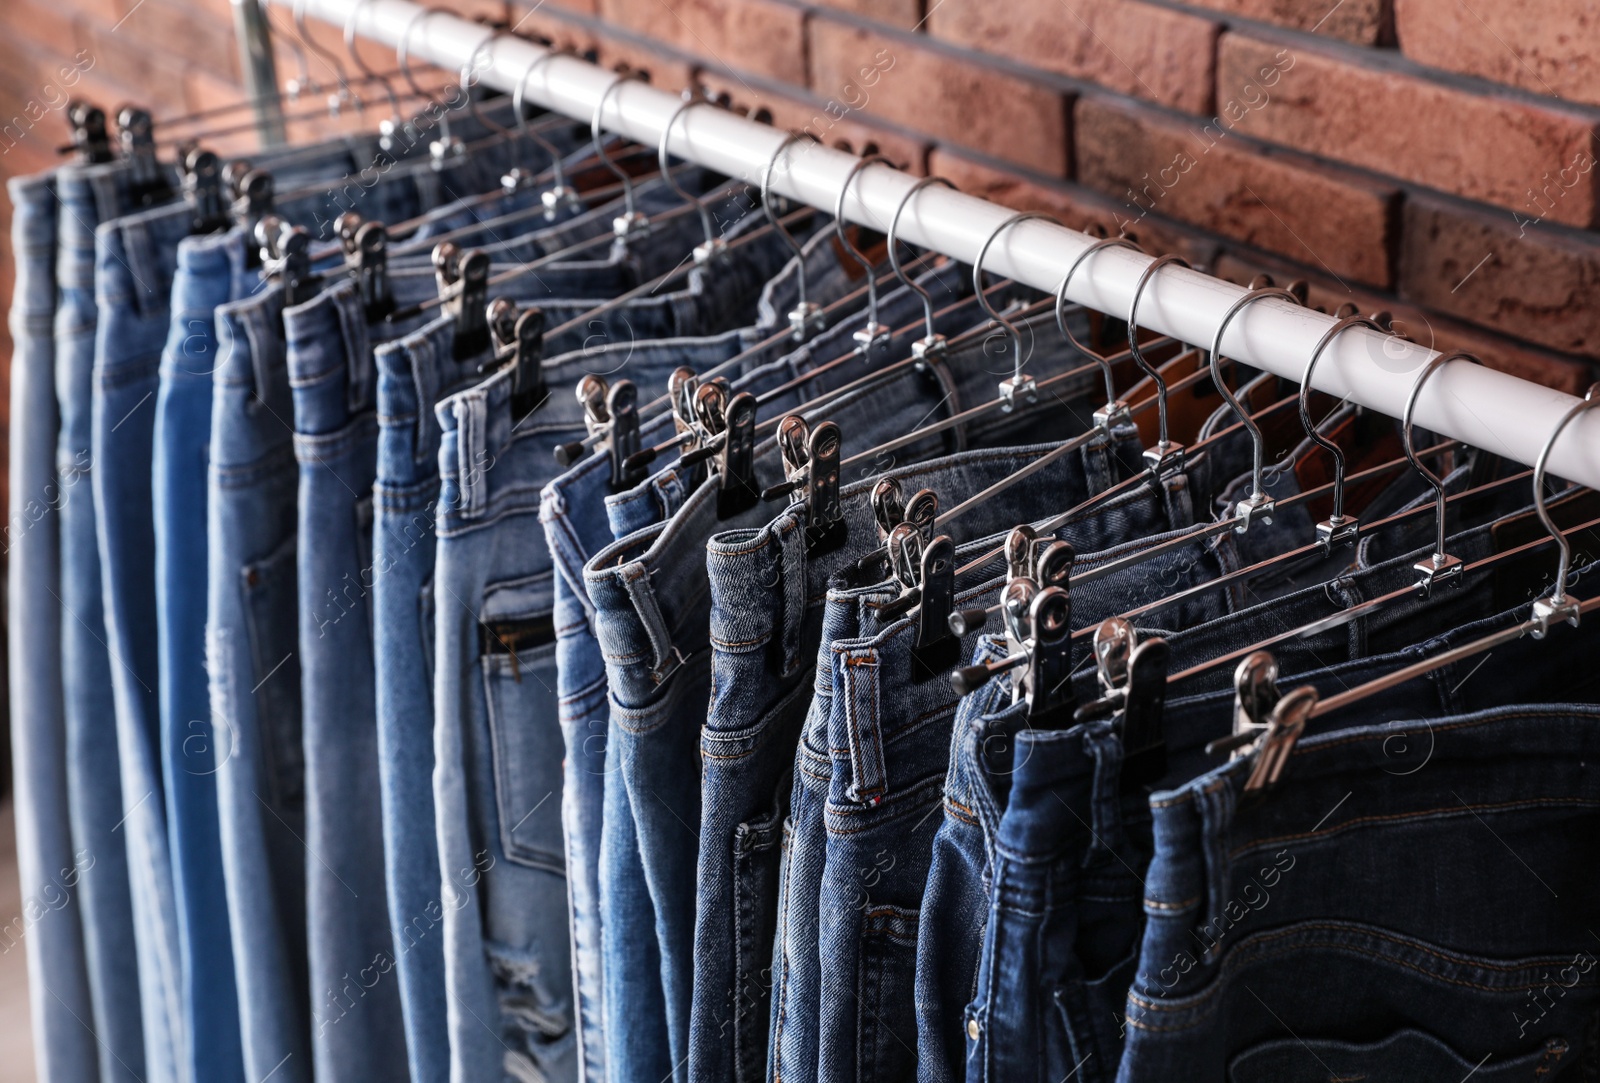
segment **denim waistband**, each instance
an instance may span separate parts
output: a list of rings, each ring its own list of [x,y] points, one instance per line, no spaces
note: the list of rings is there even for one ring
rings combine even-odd
[[[708,589],[706,577],[689,566],[686,550],[699,550],[718,527],[717,484],[709,481],[689,496],[668,522],[635,533],[596,554],[584,572],[590,596],[597,608],[627,615],[624,621],[607,622],[608,636],[615,634],[620,654],[630,654],[632,649],[619,647],[626,639],[649,643],[658,680],[677,653],[672,641],[681,634],[679,626]],[[955,411],[990,397],[993,377],[982,365],[985,355],[981,341],[968,348],[965,367],[957,351],[919,371],[910,367],[884,383],[845,394],[819,407],[815,418],[839,421],[848,445],[852,423],[861,432],[884,438],[895,433],[879,431],[895,424],[895,410],[926,402],[935,403],[926,416]],[[980,427],[991,429],[1038,419],[1058,403],[1051,402],[984,421]],[[1086,367],[1079,376],[1057,391],[1067,402],[1092,392],[1100,372]],[[775,439],[768,438],[756,447],[755,460],[761,476],[775,478],[779,454]],[[941,393],[930,398],[925,382],[936,379]],[[1080,355],[1057,354],[1058,363],[1064,369],[1067,357]],[[979,425],[966,428],[967,437]]]
[[[56,268],[58,222],[56,173],[52,172],[25,177],[12,177],[6,185],[14,208],[13,243],[19,269],[27,267],[31,273],[17,276],[24,285],[14,293],[8,316],[14,335],[30,332],[39,335],[50,335],[57,303]]]

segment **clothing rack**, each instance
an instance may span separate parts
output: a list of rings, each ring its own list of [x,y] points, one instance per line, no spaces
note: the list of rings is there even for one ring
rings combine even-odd
[[[654,148],[683,101],[676,94],[633,80],[618,85],[618,74],[564,53],[534,65],[553,51],[496,29],[405,0],[263,0],[344,28],[353,21],[355,33],[452,71],[471,64],[484,84],[511,94],[526,77],[525,97],[548,109],[587,122],[599,111],[604,128]],[[1426,429],[1530,466],[1550,434],[1576,400],[1573,396],[1479,365],[1452,361],[1428,378],[1417,399],[1414,421]],[[1356,326],[1330,343],[1314,371],[1314,388],[1400,418],[1419,374],[1438,351]],[[1297,382],[1334,317],[1270,298],[1248,306],[1229,322],[1221,342],[1224,356]],[[667,141],[671,155],[758,185],[789,134],[718,108],[698,108],[678,116]],[[1247,289],[1181,266],[1167,265],[1155,273],[1139,301],[1138,325],[1207,348],[1226,314]],[[913,197],[901,217],[896,236],[970,264],[997,229],[1017,212],[940,186],[926,186]],[[1035,218],[1008,228],[988,246],[983,269],[1053,293],[1074,261],[1097,238]],[[773,192],[831,212],[858,158],[822,145],[792,143],[771,173]],[[1112,246],[1087,259],[1069,283],[1068,300],[1125,318],[1142,274],[1154,257]],[[884,232],[917,178],[884,165],[857,172],[841,205],[846,219]],[[1578,420],[1550,456],[1550,473],[1600,489],[1600,416],[1590,413]]]

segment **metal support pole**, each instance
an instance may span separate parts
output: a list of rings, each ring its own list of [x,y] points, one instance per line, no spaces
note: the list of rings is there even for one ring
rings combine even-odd
[[[236,34],[239,42],[240,58],[247,99],[254,101],[254,110],[260,139],[263,146],[283,145],[286,138],[269,23],[265,9],[258,0],[232,0]]]

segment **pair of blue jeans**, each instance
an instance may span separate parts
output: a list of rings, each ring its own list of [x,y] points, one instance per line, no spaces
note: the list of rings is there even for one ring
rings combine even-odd
[[[804,511],[792,507],[764,527],[716,533],[706,545],[711,604],[712,692],[700,743],[702,791],[693,1007],[690,1044],[691,1076],[760,1079],[765,1069],[770,1011],[771,947],[776,926],[779,845],[801,727],[810,706],[827,585],[871,551],[880,540],[869,499],[876,480],[863,478],[840,491],[849,541],[845,546],[810,558],[806,552]],[[1073,504],[1123,476],[1113,445],[1095,440],[1079,456],[1059,459],[1036,476],[1032,485],[1003,492],[951,526],[956,540],[988,534],[1029,517],[1039,485]],[[966,452],[887,472],[907,495],[929,487],[948,508],[1039,458],[1050,446]],[[1138,451],[1130,429],[1121,444]]]
[[[79,900],[80,860],[88,862],[91,852],[75,850],[69,806],[69,771],[62,684],[61,509],[67,501],[91,499],[83,475],[88,456],[63,473],[56,463],[59,416],[55,378],[56,347],[58,199],[55,175],[11,179],[7,188],[13,204],[12,239],[16,278],[8,321],[13,343],[10,389],[10,504],[5,536],[8,567],[9,684],[12,773],[22,911],[20,922],[4,929],[5,952],[22,942],[27,953],[34,1055],[40,1077],[86,1083],[98,1078],[99,1050],[83,1023],[93,1017]]]
[[[692,735],[706,716],[705,678],[709,671],[709,598],[697,551],[715,530],[760,526],[771,514],[759,504],[719,523],[714,481],[692,490],[666,524],[638,530],[595,556],[584,570],[586,587],[598,614],[597,632],[606,660],[611,701],[607,753],[620,767],[637,842],[612,833],[626,831],[623,815],[616,816],[608,782],[604,848],[624,861],[641,863],[654,914],[671,1062],[681,1065],[688,1052],[692,998],[696,870],[684,850],[684,825],[700,822],[699,748]],[[846,451],[866,448],[938,417],[993,398],[996,379],[979,335],[966,346],[919,368],[907,366],[876,385],[854,390],[816,410],[812,420],[832,419],[844,430]],[[1072,421],[1038,407],[1007,414],[997,412],[952,433],[935,435],[901,449],[896,456],[914,461],[966,441],[979,446],[1027,439],[1044,429],[1059,432]],[[674,504],[669,489],[686,490],[671,468],[640,487],[658,493],[656,502],[629,493],[608,506],[615,532],[628,510]],[[1037,352],[1030,363],[1042,379],[1084,360],[1061,344]],[[620,923],[615,908],[607,907],[608,974],[611,943],[636,942],[642,933]],[[776,480],[777,445],[768,439],[755,449],[756,474]],[[628,869],[603,858],[601,881],[628,882]],[[698,830],[689,827],[690,843],[698,847]]]
[[[618,1040],[618,1078],[631,1078],[637,1061],[651,1063],[662,1054],[662,1044],[640,1026],[608,1033],[603,1024],[605,984],[601,943],[601,912],[613,913],[627,901],[615,898],[602,908],[600,881],[601,824],[605,802],[606,692],[604,663],[592,630],[592,607],[583,584],[582,570],[592,554],[614,539],[602,502],[609,490],[610,464],[605,456],[589,456],[550,483],[542,494],[540,514],[553,563],[558,702],[565,747],[562,817],[567,861],[574,963],[585,1079],[605,1078],[608,1039]],[[794,343],[791,336],[776,329],[796,297],[798,261],[791,261],[762,291],[756,324],[708,337],[668,339],[620,347],[613,345],[588,354],[597,371],[616,370],[637,356],[652,368],[683,364],[701,373],[739,358],[737,370],[729,373],[734,389],[774,387],[798,374],[782,360]],[[805,249],[809,296],[831,304],[849,291],[850,279],[830,247],[813,241]],[[670,414],[658,412],[641,423],[641,443],[652,446],[673,431]],[[647,950],[641,952],[643,970],[653,973],[659,967]]]
[[[496,1069],[509,1039],[519,1065],[559,1076],[577,1071],[568,938],[552,943],[550,931],[565,924],[567,903],[561,830],[560,759],[543,742],[562,744],[555,697],[552,574],[532,495],[557,472],[552,450],[582,431],[577,401],[558,390],[513,433],[507,376],[503,374],[440,402],[435,410],[445,433],[440,452],[440,489],[435,580],[434,790],[444,902],[446,987],[450,995],[451,1078],[476,1079]],[[757,234],[724,264],[691,272],[691,289],[657,306],[668,329],[706,333],[743,324],[785,257],[779,237]],[[652,372],[643,364],[650,352],[627,342],[561,356],[546,365],[546,379],[574,383],[582,372],[615,372],[618,359],[647,396],[663,388],[676,360],[673,350],[653,351],[661,360]],[[463,687],[469,667],[483,669],[482,686]],[[631,309],[617,309],[605,319],[632,318]],[[531,724],[510,728],[506,718],[532,718]],[[479,1020],[500,1019],[500,1030],[486,1030]],[[522,534],[530,527],[539,532],[531,543]]]

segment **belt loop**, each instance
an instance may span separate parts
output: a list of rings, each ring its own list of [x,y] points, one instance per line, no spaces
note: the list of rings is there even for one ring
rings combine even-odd
[[[272,407],[274,387],[272,357],[281,356],[283,349],[281,331],[276,325],[276,321],[269,317],[267,307],[252,305],[244,310],[244,328],[251,352],[251,363],[255,380],[255,397],[263,406]]]
[[[802,642],[807,599],[806,594],[806,534],[797,517],[787,512],[775,526],[778,540],[779,565],[776,570],[781,579],[782,605],[780,637],[782,653],[782,676],[787,677],[798,671],[802,663]]]
[[[632,603],[653,650],[652,677],[658,684],[666,679],[684,660],[672,643],[670,634],[658,605],[649,571],[643,562],[635,561],[619,568],[621,581]]]
[[[1197,794],[1197,805],[1201,820],[1201,842],[1205,865],[1207,905],[1204,929],[1211,930],[1225,928],[1228,889],[1230,880],[1230,862],[1226,842],[1235,809],[1235,796],[1233,786],[1226,777],[1215,779]],[[1219,938],[1206,952],[1207,962],[1220,961]]]
[[[850,799],[873,806],[881,802],[888,790],[882,743],[878,681],[879,663],[876,651],[870,649],[837,651],[836,656],[840,666],[851,776],[846,792]]]
[[[358,291],[353,288],[345,288],[336,293],[332,299],[335,305],[345,346],[346,366],[347,407],[351,415],[356,415],[371,406],[374,364],[370,337],[367,322]]]
[[[124,258],[128,261],[130,271],[136,290],[136,306],[141,315],[148,314],[156,307],[166,305],[170,295],[170,284],[160,272],[160,268],[152,264],[153,247],[146,224],[135,218],[120,222],[111,228],[120,232]],[[99,257],[99,242],[97,237],[96,252],[97,272]]]
[[[1093,759],[1095,766],[1092,783],[1091,808],[1092,837],[1085,858],[1085,863],[1098,852],[1113,853],[1122,843],[1122,823],[1120,811],[1121,773],[1124,752],[1121,741],[1108,723],[1098,723],[1088,726],[1083,736],[1085,750]]]
[[[457,398],[453,405],[458,430],[457,461],[458,486],[460,494],[457,513],[466,518],[477,518],[484,512],[487,501],[486,473],[494,465],[486,446],[488,433],[486,396],[481,390],[475,389]]]
[[[436,455],[440,428],[429,407],[436,401],[439,383],[437,354],[432,334],[419,337],[414,345],[395,347],[403,350],[411,372],[417,399],[417,409],[415,413],[414,455],[416,463],[424,463]]]

